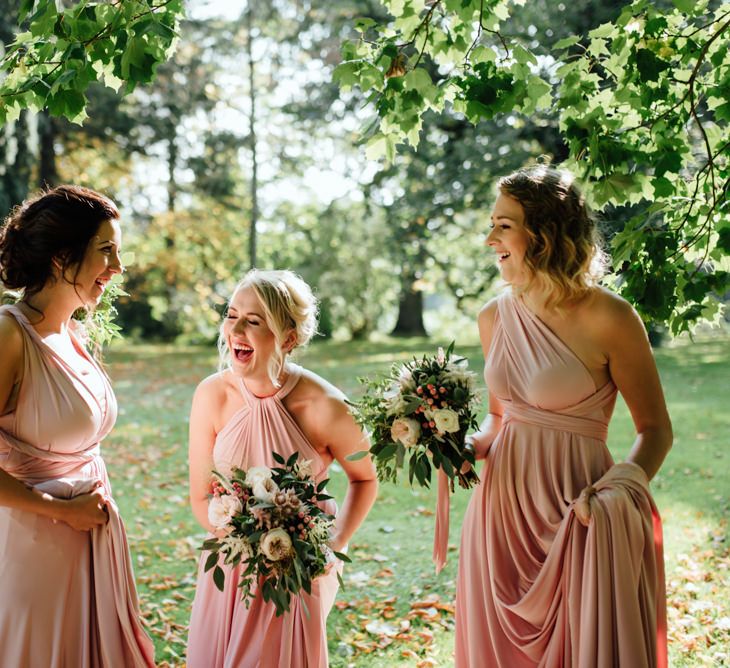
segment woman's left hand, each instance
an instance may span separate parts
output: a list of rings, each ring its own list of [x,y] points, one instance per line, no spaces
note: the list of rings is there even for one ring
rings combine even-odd
[[[596,494],[596,490],[591,484],[581,491],[581,492],[573,504],[573,510],[576,517],[583,526],[588,527],[591,520],[591,511],[590,504],[591,498]]]

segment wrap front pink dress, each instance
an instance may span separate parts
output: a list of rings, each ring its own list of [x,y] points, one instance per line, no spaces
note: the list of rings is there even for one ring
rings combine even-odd
[[[197,586],[191,617],[187,656],[189,668],[326,668],[328,661],[326,633],[326,619],[334,603],[338,587],[337,573],[333,568],[313,582],[311,596],[304,593],[292,599],[290,611],[276,618],[274,605],[258,597],[251,601],[249,607],[242,601],[238,587],[240,567],[223,566],[225,573],[224,591],[218,590],[213,581],[211,572],[203,572],[208,552],[202,554],[199,564]],[[275,451],[287,458],[296,451],[301,460],[311,460],[313,472],[318,482],[325,478],[331,460],[325,461],[310,443],[282,402],[296,385],[302,374],[302,368],[289,363],[287,379],[273,396],[261,398],[255,396],[240,382],[244,405],[217,434],[213,454],[216,470],[228,474],[233,466],[245,469],[254,466],[276,466],[271,452]],[[337,508],[333,499],[319,504],[327,512],[335,516]]]
[[[625,668],[666,667],[666,608],[660,519],[648,490],[646,475],[638,465],[627,463],[615,465],[606,447],[607,428],[617,393],[612,381],[598,389],[586,367],[566,345],[516,297],[508,293],[499,298],[492,343],[485,362],[486,385],[505,407],[502,425],[490,449],[463,522],[456,604],[456,667],[461,668]],[[572,511],[575,498],[591,483],[598,490],[591,502],[591,522],[586,529]]]
[[[131,668],[155,666],[153,645],[141,625],[136,591],[125,531],[115,502],[107,503],[109,523],[89,531],[78,531],[64,523],[30,512],[0,506],[0,666],[30,668]],[[67,359],[42,339],[16,306],[2,306],[0,312],[12,315],[21,326],[24,343],[24,371],[15,410],[0,417],[0,467],[23,483],[63,499],[91,491],[98,480],[111,492],[105,465],[100,453],[100,442],[110,431],[116,419],[116,400],[105,374],[76,341],[78,351],[87,361]]]

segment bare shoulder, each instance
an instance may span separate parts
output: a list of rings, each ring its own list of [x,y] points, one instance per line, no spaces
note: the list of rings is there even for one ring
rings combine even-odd
[[[498,310],[498,303],[501,296],[498,296],[488,301],[480,310],[477,320],[480,340],[484,357],[487,357],[491,346],[492,334]]]
[[[491,330],[495,321],[498,309],[498,303],[500,298],[499,296],[491,299],[480,309],[477,320],[479,325],[480,331],[484,328]]]
[[[596,338],[609,343],[618,339],[625,339],[629,336],[637,336],[646,337],[645,329],[640,317],[632,305],[626,300],[612,291],[602,287],[597,287],[579,308],[581,324],[591,331]]]
[[[3,350],[3,357],[6,359],[17,359],[21,358],[23,350],[23,338],[21,326],[14,317],[6,313],[0,313],[0,346]]]
[[[335,425],[349,424],[352,420],[350,408],[346,402],[346,397],[344,393],[325,379],[309,370],[303,368],[301,378],[285,401],[287,407],[297,418],[301,425],[314,442],[326,441]]]
[[[212,404],[219,405],[225,398],[228,391],[231,386],[231,380],[226,377],[232,375],[227,371],[220,371],[207,377],[199,383],[195,391],[194,398],[194,402],[201,402],[205,404]]]
[[[286,407],[294,417],[312,445],[321,452],[342,443],[359,442],[361,434],[348,405],[344,393],[332,384],[314,372],[303,369],[300,379],[285,400]]]
[[[289,395],[292,403],[306,409],[330,415],[340,410],[347,410],[346,397],[342,391],[317,374],[307,369],[302,368],[300,380]]]

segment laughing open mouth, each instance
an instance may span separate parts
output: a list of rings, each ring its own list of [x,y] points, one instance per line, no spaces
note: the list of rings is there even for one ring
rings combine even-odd
[[[254,349],[248,345],[242,344],[232,344],[232,350],[233,354],[236,359],[241,362],[247,362],[251,357],[253,353]]]
[[[505,260],[510,257],[511,253],[507,252],[503,252],[505,253],[498,253],[498,261],[501,262]]]

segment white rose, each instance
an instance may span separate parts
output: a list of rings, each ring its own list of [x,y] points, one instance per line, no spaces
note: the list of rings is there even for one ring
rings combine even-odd
[[[277,485],[270,477],[266,479],[263,479],[255,483],[252,488],[253,497],[257,500],[273,504],[275,495],[280,491]]]
[[[391,427],[391,437],[394,441],[402,443],[405,447],[412,447],[417,444],[421,433],[421,426],[417,421],[409,418],[399,418],[394,421]]]
[[[292,541],[287,531],[282,528],[275,528],[266,533],[261,539],[259,548],[266,558],[272,561],[278,561],[291,555],[292,551]]]
[[[298,478],[302,480],[313,477],[313,473],[312,460],[306,459],[307,460],[298,461],[296,465],[296,474]]]
[[[387,400],[393,400],[399,395],[401,391],[400,386],[396,383],[392,383],[388,388],[382,392],[383,398]]]
[[[394,395],[385,398],[386,414],[390,416],[402,414],[406,408],[406,403],[402,394],[399,392]]]
[[[458,414],[452,410],[447,408],[445,409],[434,409],[430,411],[430,417],[435,423],[436,429],[439,434],[446,433],[451,433],[458,432],[460,428]]]
[[[208,519],[211,525],[216,529],[224,529],[229,523],[234,515],[241,512],[242,508],[241,502],[237,497],[229,495],[222,495],[220,496],[215,496],[211,498],[208,506]]]
[[[262,466],[255,466],[247,470],[245,481],[246,485],[252,488],[260,481],[271,479],[272,473],[268,467]]]

